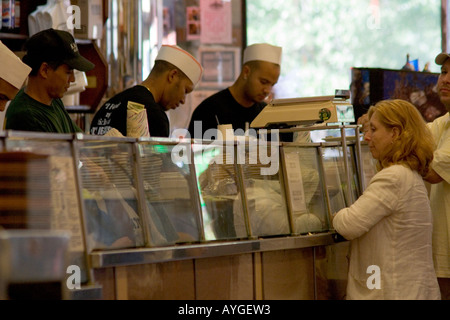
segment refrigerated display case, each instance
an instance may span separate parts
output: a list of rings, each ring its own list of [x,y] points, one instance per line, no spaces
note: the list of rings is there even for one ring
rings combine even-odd
[[[328,265],[333,261],[346,261],[335,256],[343,254],[343,250],[320,249],[346,246],[332,228],[332,213],[354,202],[363,190],[360,185],[362,171],[367,175],[375,170],[367,158],[367,146],[345,136],[332,141],[304,143],[272,143],[256,140],[215,141],[144,138],[140,139],[91,136],[81,134],[69,135],[5,132],[0,135],[1,152],[28,152],[48,157],[50,166],[42,172],[47,172],[52,194],[49,213],[52,223],[47,227],[51,230],[69,230],[72,235],[69,242],[70,264],[83,266],[83,285],[102,285],[104,299],[177,297],[181,293],[194,298],[210,292],[206,283],[212,283],[219,274],[211,271],[220,266],[230,280],[222,283],[216,294],[229,290],[235,276],[245,280],[254,290],[239,286],[231,291],[229,298],[242,297],[249,299],[268,297],[286,298],[301,297],[320,299],[320,291],[315,287],[335,280],[334,267],[345,271],[346,265]],[[268,274],[272,264],[282,262],[294,268],[301,266],[314,266],[317,258],[321,261],[312,269],[305,269],[305,277],[299,277],[294,274]],[[147,285],[154,284],[157,278],[168,285],[177,279],[183,283],[183,290],[165,290],[147,291]],[[278,281],[292,281],[301,287],[306,286],[299,297],[294,291],[274,291]],[[314,268],[325,268],[316,272],[312,282],[308,276]],[[359,127],[338,127],[340,131],[359,130]],[[365,157],[361,159],[361,150],[365,150]],[[137,281],[137,275],[145,281]],[[173,268],[180,270],[175,275]]]

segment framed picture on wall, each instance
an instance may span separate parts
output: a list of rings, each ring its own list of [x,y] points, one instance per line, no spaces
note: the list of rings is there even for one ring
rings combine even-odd
[[[200,12],[200,8],[197,6],[191,6],[186,8],[186,18],[187,26],[186,24],[187,35],[187,39],[188,41],[193,40],[199,40],[201,36],[201,31]]]
[[[238,47],[201,47],[199,50],[200,61],[204,69],[204,71],[201,82],[201,86],[208,88],[225,88],[232,85],[239,75],[241,60],[241,49]]]

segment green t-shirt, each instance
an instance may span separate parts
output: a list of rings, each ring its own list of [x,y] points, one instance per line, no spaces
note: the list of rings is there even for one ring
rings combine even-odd
[[[82,130],[73,122],[65,108],[61,99],[53,99],[53,100],[50,106],[42,103],[32,98],[24,92],[23,88],[11,102],[7,110],[5,118],[5,130],[32,131],[54,133],[69,133],[82,132]]]

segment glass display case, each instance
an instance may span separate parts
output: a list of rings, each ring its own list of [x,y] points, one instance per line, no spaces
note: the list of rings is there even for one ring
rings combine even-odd
[[[243,186],[242,190],[238,198],[242,198],[246,209],[249,223],[249,232],[251,237],[265,237],[287,235],[291,234],[289,216],[284,187],[283,177],[281,173],[280,158],[280,145],[277,143],[268,143],[261,140],[257,141],[249,139],[251,141],[239,142],[237,153],[242,161],[239,161]],[[243,220],[237,220],[235,216],[235,225],[242,230],[244,225]],[[239,208],[236,208],[235,212],[239,212]]]
[[[233,142],[223,143],[219,141],[215,142],[206,143],[195,141],[192,146],[193,156],[197,185],[200,199],[204,238],[206,241],[239,239],[248,238],[248,223],[241,196],[242,190],[239,178],[239,170],[236,161],[236,146]]]
[[[361,151],[362,137],[360,133],[360,127],[356,125],[331,125],[329,126],[313,126],[308,128],[310,136],[312,142],[321,143],[323,147],[323,153],[325,169],[330,171],[329,188],[337,183],[341,186],[340,188],[343,192],[343,203],[339,204],[340,200],[332,196],[337,202],[335,203],[337,208],[351,205],[362,193],[364,189],[362,175],[363,165],[361,155]],[[335,177],[334,172],[338,172],[340,177]]]
[[[140,140],[139,144],[138,165],[143,188],[143,194],[148,214],[149,241],[151,246],[160,246],[187,243],[199,242],[203,239],[200,216],[198,215],[199,209],[199,198],[197,192],[197,186],[192,163],[189,160],[192,154],[190,141],[182,143],[169,141],[161,142],[150,140]]]
[[[330,231],[330,215],[353,203],[363,191],[367,182],[376,171],[366,144],[359,143],[359,139],[345,136],[349,128],[337,127],[344,137],[330,136],[321,142],[297,143],[270,143],[259,140],[213,141],[117,138],[82,135],[62,135],[8,132],[0,141],[3,151],[24,151],[49,155],[53,215],[52,228],[71,228],[73,246],[77,252],[87,251],[167,246],[183,244],[305,234]]]
[[[291,216],[293,234],[298,234],[302,235],[307,234],[328,231],[330,228],[330,219],[327,201],[328,197],[327,190],[325,183],[322,156],[321,144],[287,144],[282,147],[281,154],[284,171],[287,200]]]
[[[109,249],[132,248],[145,246],[144,218],[139,214],[143,212],[138,193],[139,188],[135,162],[136,154],[135,145],[135,139],[98,137],[94,136],[84,136],[80,134],[76,136],[74,143],[75,156],[78,162],[78,169],[86,229],[86,237],[89,252],[94,250]]]
[[[25,153],[42,156],[47,166],[24,170],[24,175],[32,181],[43,179],[42,186],[47,185],[47,189],[34,186],[35,190],[48,195],[48,201],[44,205],[49,229],[71,231],[69,247],[71,257],[70,264],[82,266],[82,283],[88,283],[96,269],[119,265],[166,262],[262,251],[286,250],[332,244],[338,239],[331,225],[332,214],[354,202],[361,193],[376,170],[367,145],[354,138],[346,136],[345,128],[337,128],[345,136],[330,138],[326,141],[285,143],[264,141],[251,137],[237,138],[231,141],[217,141],[144,138],[140,139],[93,136],[80,134],[70,135],[6,132],[0,134],[1,153],[6,157],[11,153]],[[7,182],[6,168],[0,178]],[[0,210],[4,210],[7,202],[1,201]]]

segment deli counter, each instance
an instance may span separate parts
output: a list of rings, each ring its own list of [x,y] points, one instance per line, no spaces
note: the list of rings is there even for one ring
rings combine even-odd
[[[68,299],[75,297],[105,299],[209,300],[320,299],[343,299],[345,295],[348,243],[333,230],[331,221],[333,213],[353,203],[363,191],[367,182],[375,171],[367,146],[362,140],[358,125],[288,129],[318,137],[306,142],[288,143],[243,137],[228,141],[141,138],[137,139],[104,137],[79,134],[73,135],[47,134],[7,131],[0,134],[1,178],[15,196],[0,211],[4,230],[27,229],[69,233],[65,266],[79,268],[78,286],[69,286],[69,271],[62,280]],[[19,192],[12,192],[11,171],[22,178]]]

